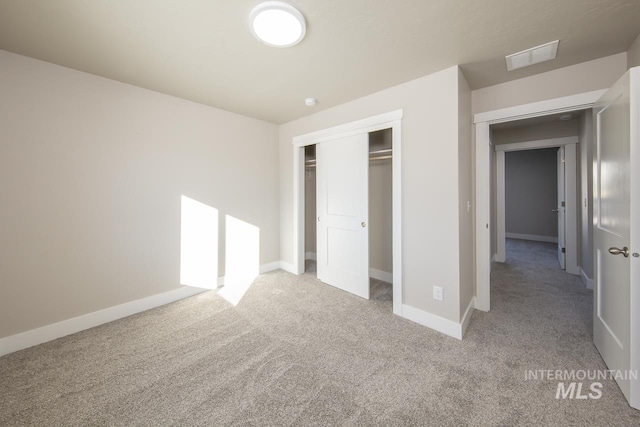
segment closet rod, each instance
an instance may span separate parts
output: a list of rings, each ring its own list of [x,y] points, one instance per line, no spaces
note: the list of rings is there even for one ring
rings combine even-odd
[[[384,149],[380,150],[374,151],[369,152],[370,156],[372,154],[377,154],[392,153],[392,149]],[[387,156],[378,156],[370,157],[369,161],[370,160],[374,160],[378,159],[379,160],[392,158],[392,154]],[[316,159],[305,160],[305,164],[309,165],[313,165],[316,163]]]
[[[385,156],[370,157],[369,160],[369,161],[380,160],[390,159],[394,156],[389,155]],[[310,161],[306,161],[306,168],[314,168],[318,165],[315,164],[315,160],[308,160]],[[314,163],[309,163],[312,162]]]

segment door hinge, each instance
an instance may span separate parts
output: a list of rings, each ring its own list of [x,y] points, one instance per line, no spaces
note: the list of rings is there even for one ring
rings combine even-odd
[[[565,201],[562,201],[561,204],[562,207],[565,207]]]
[[[563,246],[562,251],[562,253],[566,253],[566,250]]]

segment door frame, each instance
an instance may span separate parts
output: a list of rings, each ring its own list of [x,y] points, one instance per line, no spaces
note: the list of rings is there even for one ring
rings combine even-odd
[[[361,133],[367,133],[392,128],[392,212],[393,224],[392,228],[393,274],[393,313],[402,317],[403,290],[402,249],[402,235],[401,170],[401,129],[403,113],[401,109],[294,137],[292,141],[293,147],[293,205],[294,209],[293,222],[293,236],[294,272],[299,275],[304,273],[305,267],[305,229],[305,164],[304,147],[335,139],[346,137]]]
[[[577,111],[591,108],[607,90],[605,89],[563,97],[474,114],[475,134],[475,157],[476,199],[475,226],[476,234],[475,238],[476,260],[476,295],[475,308],[484,311],[490,311],[490,279],[491,253],[491,210],[490,125],[500,123],[565,112]]]
[[[577,193],[578,186],[577,165],[577,145],[579,140],[578,136],[494,145],[496,153],[496,179],[497,187],[496,191],[497,209],[496,214],[497,218],[496,229],[497,234],[495,262],[506,262],[506,226],[505,215],[506,209],[505,204],[506,200],[505,193],[505,152],[532,150],[548,148],[556,148],[564,146],[566,150],[565,157],[565,184],[566,192],[565,196],[566,206],[565,222],[566,238],[565,242],[566,252],[566,272],[572,274],[579,275],[578,256],[578,216]]]
[[[640,257],[635,256],[640,253],[640,190],[640,166],[640,140],[640,85],[636,84],[640,79],[640,66],[629,69],[630,77],[630,112],[631,116],[630,131],[630,164],[637,167],[630,167],[630,216],[631,224],[630,247],[633,253],[630,264],[630,283],[640,283]],[[640,288],[632,286],[630,302],[630,319],[631,323],[630,334],[630,369],[636,373],[640,372],[640,322]],[[630,391],[630,403],[633,408],[640,409],[640,379],[631,380]]]

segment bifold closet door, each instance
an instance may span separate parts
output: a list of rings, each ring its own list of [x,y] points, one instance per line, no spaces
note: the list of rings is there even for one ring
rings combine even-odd
[[[368,134],[366,133],[316,144],[317,186],[317,277],[323,282],[369,300],[369,247],[368,224],[368,171],[369,165],[368,154],[369,148]]]

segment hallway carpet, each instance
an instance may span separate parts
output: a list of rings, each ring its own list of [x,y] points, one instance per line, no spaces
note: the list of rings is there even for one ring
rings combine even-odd
[[[280,271],[260,276],[237,307],[232,307],[212,291],[0,358],[0,426],[37,425],[56,426],[113,425],[264,425],[268,426],[339,425],[423,425],[446,426],[485,425],[502,426],[525,425],[640,425],[640,412],[630,408],[613,380],[604,380],[601,399],[556,399],[557,380],[525,380],[526,370],[603,370],[605,365],[591,342],[592,291],[585,289],[579,279],[558,269],[552,244],[509,241],[507,263],[494,265],[491,312],[475,312],[462,342],[393,315],[388,292],[369,302],[318,282],[312,273],[299,277]]]

